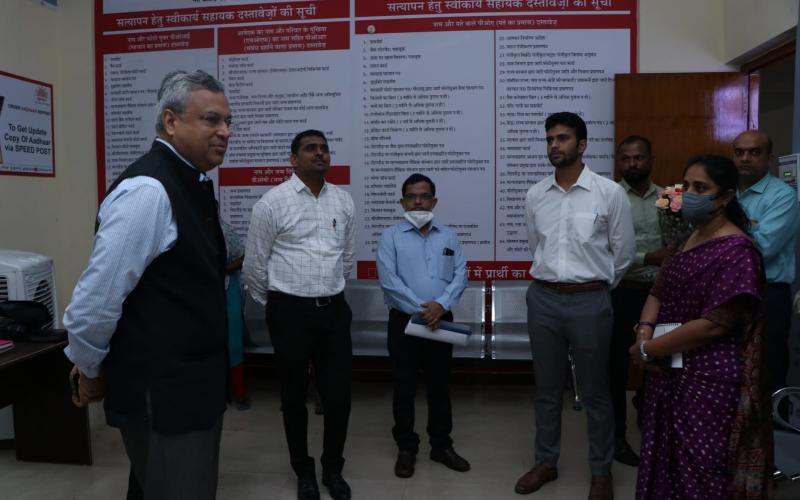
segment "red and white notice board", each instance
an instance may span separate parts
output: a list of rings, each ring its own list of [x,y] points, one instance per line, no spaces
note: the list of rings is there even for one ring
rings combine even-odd
[[[611,177],[613,170],[614,127],[613,74],[635,72],[637,0],[453,0],[431,1],[327,0],[257,3],[246,0],[96,0],[96,71],[99,189],[101,195],[126,166],[150,148],[154,135],[156,90],[164,74],[175,69],[204,69],[225,83],[235,125],[224,164],[216,172],[221,214],[245,236],[252,206],[268,189],[290,176],[289,143],[296,133],[309,127],[324,131],[328,137],[334,166],[328,180],[346,188],[356,201],[358,278],[375,278],[375,249],[381,230],[401,220],[400,185],[413,172],[425,173],[437,183],[436,219],[456,229],[469,261],[470,279],[526,279],[530,262],[524,218],[524,198],[528,187],[553,171],[546,157],[543,122],[548,114],[559,111],[577,111],[589,125],[589,145],[584,158],[591,169]]]
[[[46,177],[55,177],[53,97],[53,85],[0,70],[0,175],[12,175]]]

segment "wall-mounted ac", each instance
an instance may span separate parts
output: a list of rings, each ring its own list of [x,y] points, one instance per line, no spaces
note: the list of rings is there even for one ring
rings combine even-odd
[[[46,327],[60,328],[60,322],[55,285],[54,267],[52,258],[45,256],[28,252],[0,249],[0,302],[7,300],[30,300],[39,302],[45,305],[51,313],[52,322]]]

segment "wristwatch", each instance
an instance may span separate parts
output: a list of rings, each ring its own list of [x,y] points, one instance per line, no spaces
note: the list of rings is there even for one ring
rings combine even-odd
[[[643,362],[648,362],[650,357],[649,356],[645,351],[644,346],[647,341],[643,340],[639,345],[640,356]]]

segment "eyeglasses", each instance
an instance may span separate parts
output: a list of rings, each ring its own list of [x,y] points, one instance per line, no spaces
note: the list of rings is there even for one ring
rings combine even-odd
[[[407,193],[402,196],[404,200],[412,202],[417,200],[426,201],[430,201],[435,197],[429,193],[418,194]]]

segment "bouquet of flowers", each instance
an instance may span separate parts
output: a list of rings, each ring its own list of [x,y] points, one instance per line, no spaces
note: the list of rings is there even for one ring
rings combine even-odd
[[[683,187],[680,183],[667,187],[663,190],[659,192],[659,196],[654,205],[658,208],[658,217],[662,238],[662,242],[666,247],[673,243],[682,235],[692,228],[681,216],[681,211],[683,192]]]

